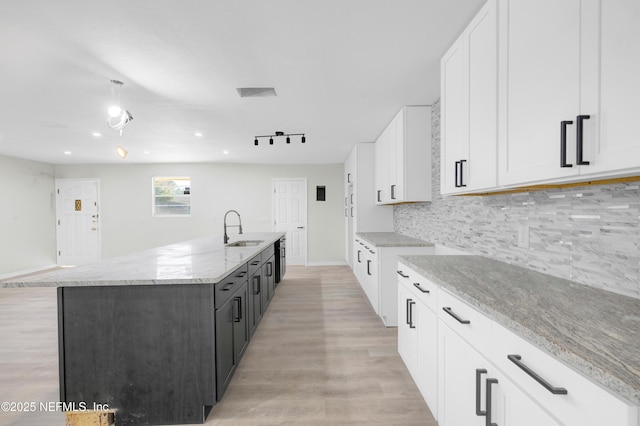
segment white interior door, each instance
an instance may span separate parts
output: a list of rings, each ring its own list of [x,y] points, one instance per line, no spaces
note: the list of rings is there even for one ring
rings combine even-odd
[[[286,263],[292,265],[307,265],[307,198],[306,179],[273,179],[274,207],[274,227],[276,232],[286,232],[287,244]]]
[[[99,185],[98,180],[88,180],[62,179],[56,180],[57,260],[57,265],[75,265],[99,261],[100,259]]]

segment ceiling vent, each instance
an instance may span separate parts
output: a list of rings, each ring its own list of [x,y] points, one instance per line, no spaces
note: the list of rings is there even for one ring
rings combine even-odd
[[[236,89],[240,97],[244,98],[245,97],[273,97],[277,96],[274,88],[270,87],[250,87],[246,88],[238,88]]]

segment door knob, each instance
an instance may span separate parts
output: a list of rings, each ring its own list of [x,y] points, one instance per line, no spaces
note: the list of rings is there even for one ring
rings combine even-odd
[[[300,226],[298,227],[296,228],[298,229],[304,229],[304,226]]]

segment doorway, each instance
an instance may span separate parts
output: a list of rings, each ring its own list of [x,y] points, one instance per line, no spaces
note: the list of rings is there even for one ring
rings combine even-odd
[[[56,240],[57,264],[61,266],[77,265],[99,261],[101,256],[101,238],[99,210],[99,179],[56,179]]]
[[[287,265],[302,265],[306,266],[307,262],[307,180],[303,178],[295,179],[281,179],[279,178],[272,181],[273,191],[273,204],[274,230],[277,232],[285,232],[287,241],[286,245],[287,249],[286,258]]]

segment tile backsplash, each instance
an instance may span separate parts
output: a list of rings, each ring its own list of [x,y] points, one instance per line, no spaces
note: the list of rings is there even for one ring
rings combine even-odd
[[[432,107],[433,202],[394,206],[394,224],[396,232],[532,269],[595,287],[603,288],[640,299],[640,182],[586,186],[521,193],[474,197],[440,196],[440,101]],[[529,248],[518,248],[518,231],[529,226]]]

